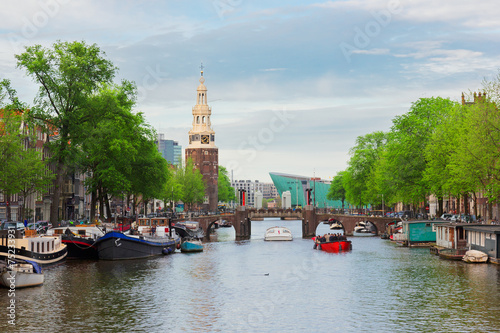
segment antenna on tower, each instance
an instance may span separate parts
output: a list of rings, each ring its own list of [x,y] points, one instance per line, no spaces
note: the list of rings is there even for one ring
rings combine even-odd
[[[202,61],[200,67],[201,72],[201,76],[203,76],[203,71],[204,67]]]

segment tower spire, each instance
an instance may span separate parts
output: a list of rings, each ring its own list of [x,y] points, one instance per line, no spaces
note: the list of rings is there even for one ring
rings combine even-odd
[[[203,76],[203,71],[204,67],[202,61],[201,64],[199,68],[200,68],[201,72],[201,76]]]

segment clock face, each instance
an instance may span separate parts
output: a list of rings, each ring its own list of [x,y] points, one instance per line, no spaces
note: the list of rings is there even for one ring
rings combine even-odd
[[[201,138],[201,143],[204,144],[208,144],[209,142],[209,135],[202,135]]]

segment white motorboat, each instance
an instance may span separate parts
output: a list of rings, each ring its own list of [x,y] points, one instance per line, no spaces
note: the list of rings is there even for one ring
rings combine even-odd
[[[40,286],[44,281],[44,275],[41,266],[34,262],[26,260],[18,260],[14,261],[8,260],[0,262],[0,284],[7,288],[15,289],[18,288]]]
[[[280,227],[276,226],[277,227],[271,227],[267,229],[265,235],[264,240],[269,241],[289,241],[293,240],[293,237],[291,232],[288,228],[284,227]]]
[[[335,220],[330,223],[330,227],[328,227],[332,230],[340,230],[344,229],[342,223],[337,220]]]
[[[365,221],[359,221],[361,222],[357,222],[355,228],[354,226],[353,236],[375,236],[376,234],[376,229],[372,222],[368,221],[364,222]]]

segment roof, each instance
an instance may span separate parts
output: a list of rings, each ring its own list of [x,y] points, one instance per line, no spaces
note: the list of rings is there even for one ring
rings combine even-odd
[[[459,227],[474,226],[478,226],[483,224],[476,223],[472,223],[456,222],[449,222],[449,223],[441,225],[443,227],[449,227],[454,228]]]
[[[474,231],[490,233],[500,234],[500,225],[471,225],[469,226],[464,226],[464,230]]]
[[[411,220],[413,221],[400,221],[403,223],[409,224],[426,223],[443,224],[447,223],[448,225],[449,223],[449,221],[441,220],[419,220],[415,221]]]

